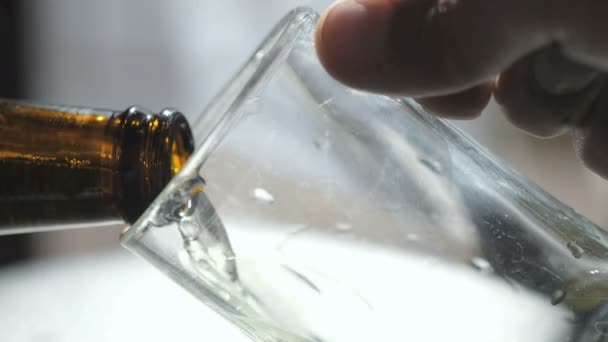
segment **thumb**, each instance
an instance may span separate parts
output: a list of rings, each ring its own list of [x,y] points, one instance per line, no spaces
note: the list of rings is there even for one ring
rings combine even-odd
[[[321,62],[332,76],[345,84],[362,89],[387,93],[412,96],[431,96],[448,94],[464,90],[486,82],[519,58],[551,41],[550,16],[543,0],[341,0],[330,7],[320,20],[316,34],[316,47]]]

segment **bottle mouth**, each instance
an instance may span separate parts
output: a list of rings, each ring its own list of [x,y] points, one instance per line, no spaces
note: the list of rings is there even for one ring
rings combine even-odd
[[[161,180],[162,186],[154,197],[165,187],[174,176],[178,174],[194,151],[195,145],[193,135],[187,120],[183,114],[173,109],[165,109],[159,114],[163,129],[159,133],[163,142],[163,146],[160,158],[165,160],[160,161],[159,165],[163,165],[163,176]]]
[[[128,224],[134,223],[162,191],[170,181],[182,168],[195,149],[194,139],[185,115],[173,109],[165,109],[156,115],[137,107],[132,107],[123,113],[122,128],[122,140],[119,145],[121,151],[118,182],[121,205],[121,215]]]

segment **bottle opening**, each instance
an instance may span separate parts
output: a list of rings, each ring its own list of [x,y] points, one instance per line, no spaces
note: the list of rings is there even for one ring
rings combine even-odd
[[[194,150],[194,140],[186,117],[178,111],[171,109],[165,109],[159,114],[153,114],[141,108],[131,107],[120,116],[123,117],[120,139],[121,161],[119,187],[121,191],[121,203],[122,217],[130,224],[135,222],[175,175],[180,171]]]

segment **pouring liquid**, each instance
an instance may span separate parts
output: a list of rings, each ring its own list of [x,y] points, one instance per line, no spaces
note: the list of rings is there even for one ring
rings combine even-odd
[[[571,313],[563,307],[494,276],[491,268],[478,266],[487,262],[478,258],[470,265],[449,264],[438,258],[389,249],[380,245],[369,245],[357,240],[350,232],[353,228],[351,223],[341,221],[335,228],[336,236],[320,234],[310,227],[304,226],[288,229],[272,222],[256,222],[246,217],[241,221],[228,218],[222,222],[204,191],[205,181],[199,177],[184,183],[172,198],[164,202],[148,229],[164,234],[171,231],[179,245],[179,262],[189,275],[186,285],[199,299],[236,324],[254,341],[365,341],[376,340],[391,341],[414,340],[437,341],[453,340],[484,341],[562,341],[569,334]],[[267,190],[252,188],[252,199],[258,206],[269,206],[276,200]],[[475,324],[461,316],[463,311],[480,320]],[[544,317],[543,323],[536,322],[539,315]]]

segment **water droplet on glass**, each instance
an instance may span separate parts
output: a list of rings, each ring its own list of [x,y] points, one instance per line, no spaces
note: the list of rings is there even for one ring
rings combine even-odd
[[[420,236],[418,234],[414,233],[408,233],[406,236],[407,239],[411,241],[418,241],[420,240]]]
[[[256,52],[255,57],[257,59],[261,59],[265,57],[265,52],[260,50],[261,51]]]
[[[315,139],[314,144],[315,148],[321,151],[324,151],[329,149],[330,145],[329,139],[326,137],[322,137]]]
[[[440,163],[434,160],[432,160],[424,158],[420,158],[418,159],[425,167],[433,172],[438,174],[442,172],[442,167]]]
[[[336,228],[341,231],[347,231],[351,229],[352,229],[352,224],[351,224],[347,222],[340,222],[336,223]]]
[[[595,275],[595,274],[599,274],[600,272],[600,271],[596,269],[597,270],[590,270],[589,273]]]
[[[556,289],[551,295],[551,304],[553,305],[557,305],[561,303],[565,298],[566,297],[566,293],[565,291],[561,289]]]
[[[261,204],[269,205],[274,203],[275,199],[273,195],[265,189],[263,188],[254,188],[252,192],[252,197]]]
[[[581,258],[584,253],[584,251],[579,245],[572,241],[570,241],[567,243],[567,247],[570,251],[574,258],[578,259]]]
[[[321,108],[325,107],[326,106],[332,102],[333,100],[333,98],[329,98],[323,101],[324,102],[319,103],[318,107]]]
[[[485,273],[488,273],[493,271],[493,269],[489,261],[483,258],[479,257],[474,257],[471,259],[471,263],[476,269]]]

